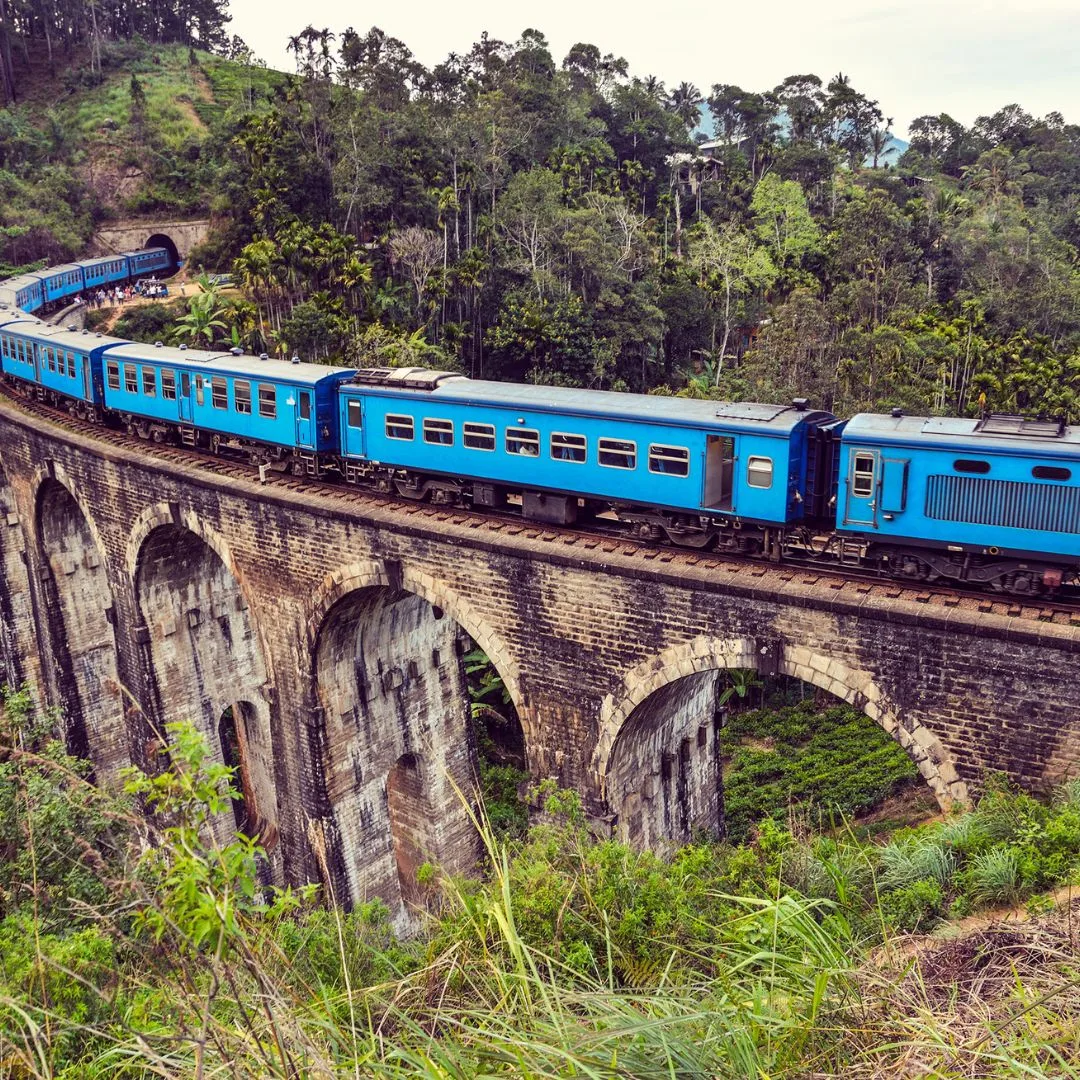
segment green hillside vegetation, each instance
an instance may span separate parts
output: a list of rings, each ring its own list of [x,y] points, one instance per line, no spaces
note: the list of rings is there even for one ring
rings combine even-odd
[[[89,73],[89,50],[78,48],[54,77],[38,63],[24,77],[19,102],[0,113],[0,262],[9,268],[64,260],[81,255],[96,223],[120,215],[160,212],[184,214],[208,213],[213,209],[219,135],[236,117],[268,107],[268,100],[288,80],[284,74],[176,44],[150,45],[138,40],[105,44],[100,53],[101,72]]]
[[[432,907],[415,938],[396,938],[378,901],[345,913],[321,908],[315,888],[275,891],[258,883],[258,844],[242,837],[220,849],[206,843],[199,826],[237,797],[227,768],[210,764],[200,737],[182,724],[171,728],[168,767],[153,779],[133,771],[125,798],[115,800],[86,782],[84,765],[66,756],[46,723],[33,723],[26,696],[7,694],[0,737],[0,1071],[18,1077],[280,1076],[737,1077],[1077,1077],[1079,974],[1066,912],[1055,916],[1040,891],[1074,878],[1080,854],[1080,788],[1067,786],[1051,806],[993,785],[976,810],[869,845],[846,835],[800,840],[769,819],[744,846],[694,844],[665,859],[592,837],[573,794],[541,788],[549,822],[520,839],[499,843],[487,828],[483,882],[445,881],[432,866],[420,869]],[[953,915],[1025,902],[1036,921],[956,926],[948,937],[915,937]],[[148,835],[135,803],[155,811],[157,827]]]

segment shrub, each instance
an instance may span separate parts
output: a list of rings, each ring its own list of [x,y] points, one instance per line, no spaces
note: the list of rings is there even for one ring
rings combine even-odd
[[[1014,849],[1006,846],[998,846],[985,853],[974,856],[964,874],[967,892],[976,906],[1015,904],[1021,897],[1021,877],[1018,852]]]
[[[914,932],[927,929],[939,920],[944,909],[944,892],[940,881],[924,879],[911,882],[900,888],[883,895],[881,901],[881,914],[883,923],[897,930]]]

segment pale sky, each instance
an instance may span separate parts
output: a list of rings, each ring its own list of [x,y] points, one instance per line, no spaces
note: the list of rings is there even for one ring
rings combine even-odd
[[[309,23],[338,32],[350,25],[362,33],[374,25],[402,40],[428,68],[452,52],[465,53],[485,29],[493,37],[512,42],[530,26],[546,35],[557,64],[575,42],[587,42],[627,59],[631,76],[655,74],[669,87],[685,79],[706,92],[713,83],[735,83],[749,90],[769,90],[789,74],[815,73],[825,80],[842,70],[858,90],[878,100],[885,115],[895,117],[894,132],[903,137],[912,118],[945,110],[965,125],[1014,101],[1037,116],[1056,109],[1070,122],[1080,122],[1080,1],[1066,0],[789,0],[725,3],[720,0],[668,0],[664,3],[635,0],[548,0],[522,5],[492,0],[410,0],[393,4],[361,5],[352,0],[308,0],[301,4],[272,0],[230,0],[231,28],[270,66],[293,70],[285,42]]]

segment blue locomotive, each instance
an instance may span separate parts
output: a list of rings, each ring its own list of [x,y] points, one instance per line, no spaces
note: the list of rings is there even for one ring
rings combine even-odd
[[[704,401],[470,380],[457,373],[414,368],[354,370],[222,352],[137,344],[45,324],[28,313],[63,298],[66,287],[146,271],[160,256],[144,260],[129,256],[92,260],[5,282],[0,288],[0,369],[11,386],[86,417],[122,426],[143,438],[248,455],[251,462],[310,476],[330,475],[414,500],[518,512],[527,519],[560,525],[592,521],[617,522],[638,538],[827,566],[858,566],[912,582],[965,582],[1020,596],[1043,595],[1080,580],[1080,432],[1061,423],[993,415],[976,420],[863,414],[846,421],[810,408],[802,398],[787,405]]]

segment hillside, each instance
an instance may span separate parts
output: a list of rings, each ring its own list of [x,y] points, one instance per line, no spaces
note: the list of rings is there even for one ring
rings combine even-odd
[[[54,261],[80,254],[97,222],[142,211],[189,214],[213,212],[214,175],[221,168],[222,129],[246,114],[263,109],[288,77],[282,73],[239,63],[179,45],[155,45],[137,41],[104,46],[101,77],[89,75],[87,49],[77,49],[51,74],[43,61],[22,72],[20,101],[0,114],[0,262],[14,265],[43,259]]]

